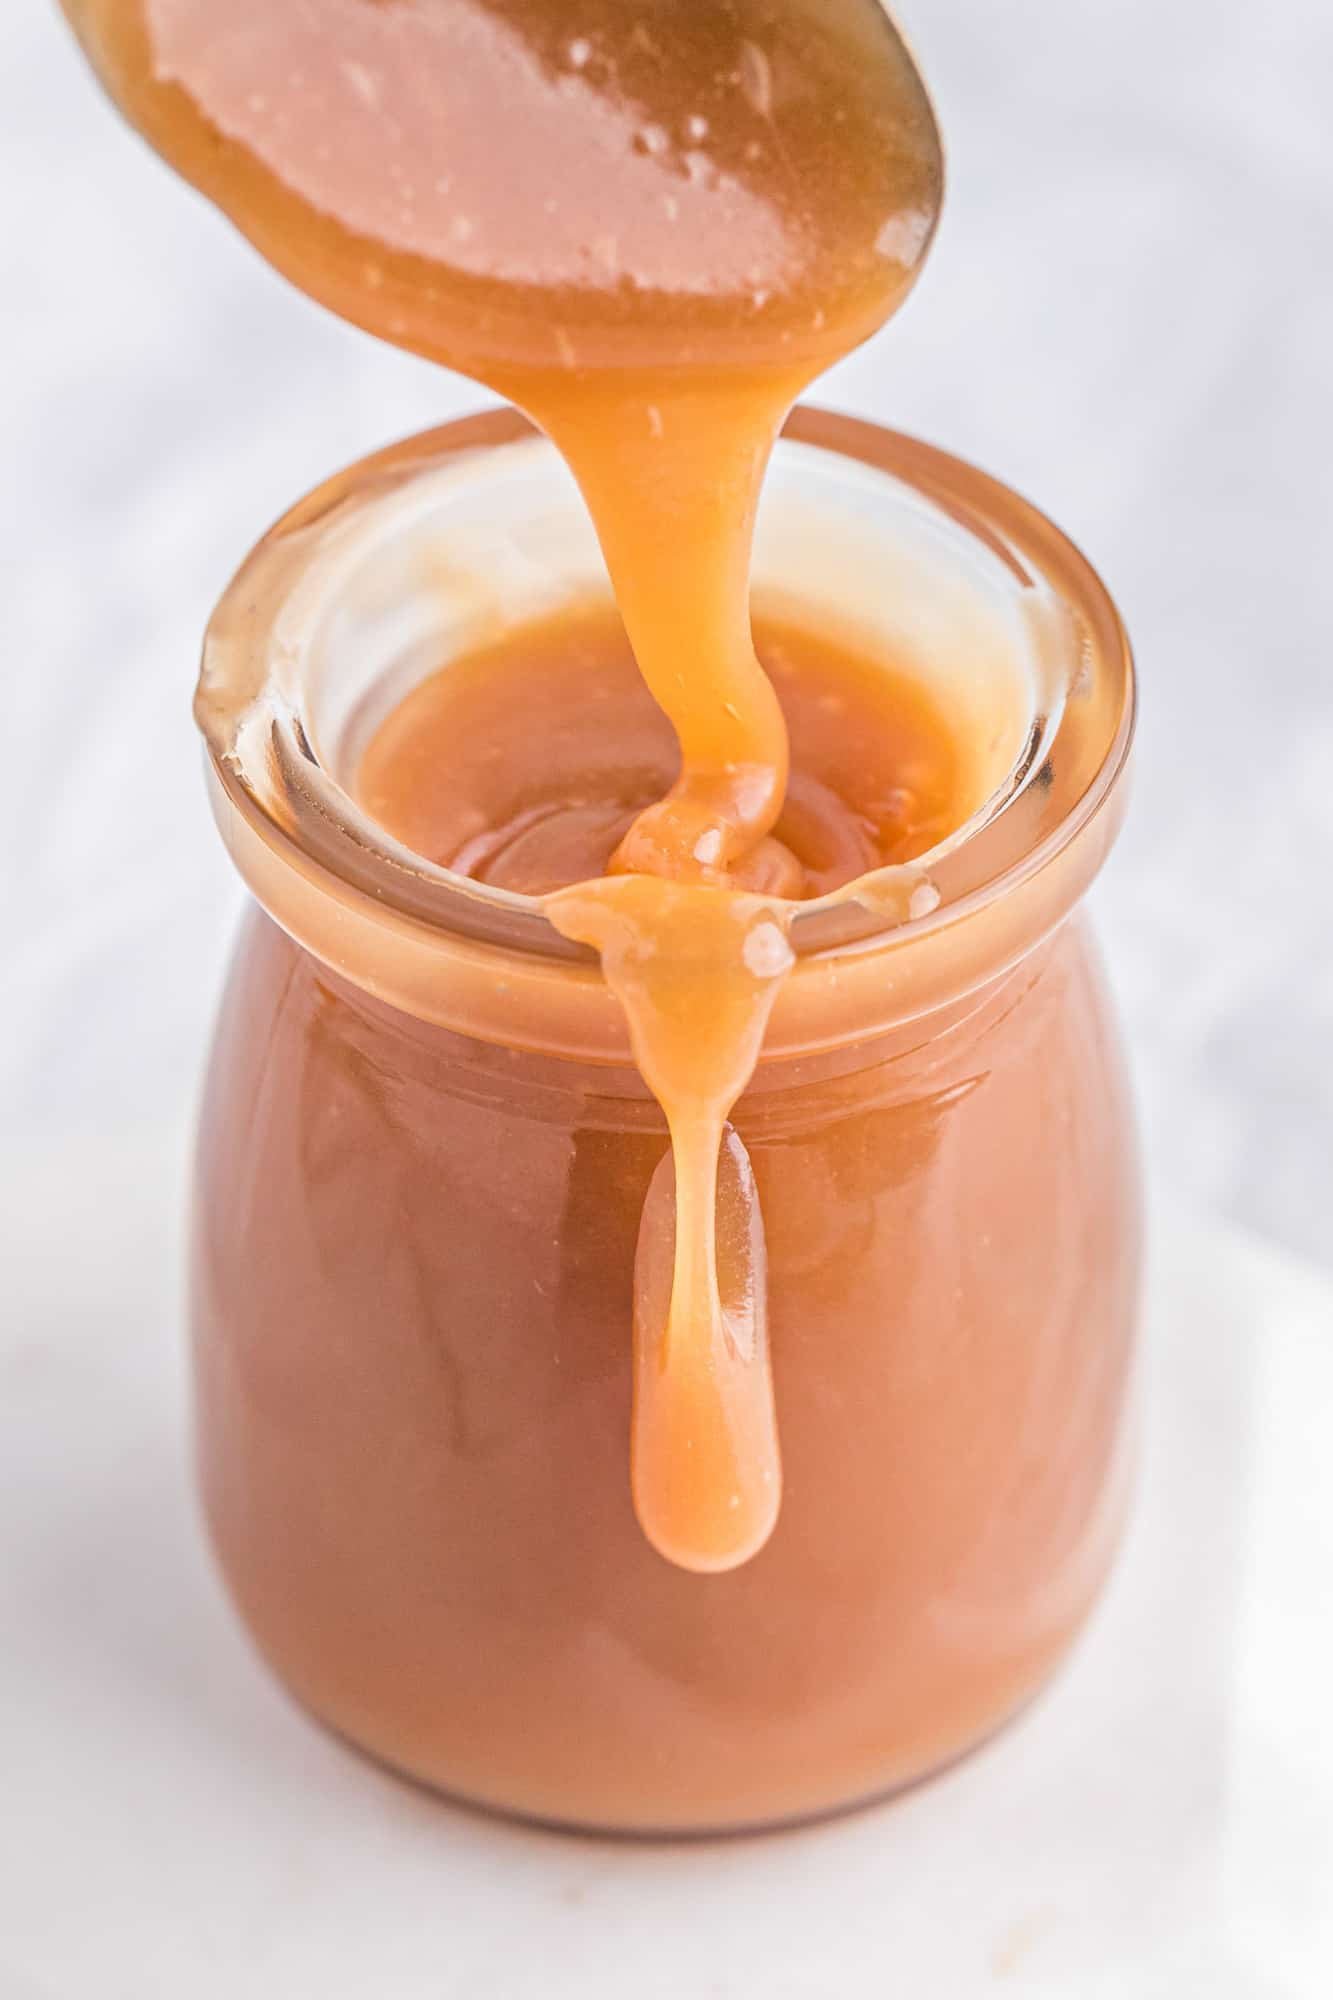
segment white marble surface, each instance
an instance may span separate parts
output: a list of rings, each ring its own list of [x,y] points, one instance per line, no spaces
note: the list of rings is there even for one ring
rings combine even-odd
[[[968,1763],[901,1801],[809,1831],[727,1843],[624,1845],[525,1831],[447,1806],[383,1775],[310,1725],[266,1677],[231,1618],[200,1541],[185,1462],[177,1236],[184,1143],[167,1132],[125,1144],[0,1153],[0,1238],[6,1305],[0,1349],[0,1993],[7,2000],[495,2000],[860,2000],[1321,2000],[1333,1987],[1333,1614],[1333,1466],[1326,1445],[1333,1386],[1333,1286],[1266,1250],[1158,1210],[1149,1317],[1149,1414],[1139,1506],[1112,1590],[1064,1675],[1021,1722]]]

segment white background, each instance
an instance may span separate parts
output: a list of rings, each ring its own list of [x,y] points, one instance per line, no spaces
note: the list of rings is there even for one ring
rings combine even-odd
[[[1105,941],[1127,1014],[1154,1164],[1186,1196],[1333,1266],[1333,23],[1330,0],[917,0],[905,17],[935,91],[952,158],[948,215],[924,281],[898,324],[825,386],[825,399],[915,431],[998,472],[1045,507],[1092,555],[1124,609],[1141,663],[1144,711],[1135,813],[1100,897]],[[3,986],[0,990],[0,1126],[49,1137],[135,1128],[192,1098],[236,895],[206,816],[188,707],[200,633],[215,596],[257,533],[301,491],[353,456],[478,403],[480,392],[343,328],[295,295],[122,128],[97,96],[51,3],[6,0],[0,23],[0,192],[4,282],[0,367],[7,501],[0,614],[6,695],[0,814]]]

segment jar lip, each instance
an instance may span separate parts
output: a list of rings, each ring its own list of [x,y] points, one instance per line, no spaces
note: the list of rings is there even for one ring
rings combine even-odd
[[[322,764],[294,704],[271,703],[275,660],[292,662],[282,612],[307,581],[316,557],[336,549],[339,534],[373,500],[451,463],[482,460],[541,434],[518,412],[503,408],[480,413],[387,447],[332,477],[288,510],[255,548],[220,601],[209,627],[194,711],[211,756],[217,791],[273,852],[304,874],[426,933],[585,974],[593,958],[554,929],[538,900],[478,883],[414,855],[371,820]],[[1076,784],[1068,798],[1051,799],[1036,831],[1003,810],[987,810],[976,830],[912,866],[928,869],[939,890],[920,908],[840,895],[797,907],[790,932],[797,959],[827,962],[888,948],[898,951],[993,904],[1048,867],[1099,814],[1126,764],[1135,727],[1135,675],[1127,634],[1109,594],[1084,556],[1046,516],[1003,484],[937,448],[865,421],[806,405],[791,414],[783,439],[865,466],[923,497],[1006,569],[1020,589],[1042,590],[1071,614],[1081,639],[1082,671],[1110,683],[1095,743],[1082,747]],[[1016,798],[1049,766],[1066,722],[1056,717],[1048,742],[1036,744],[1010,790]]]

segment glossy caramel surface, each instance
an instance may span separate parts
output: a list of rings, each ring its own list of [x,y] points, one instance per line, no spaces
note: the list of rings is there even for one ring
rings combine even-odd
[[[602,876],[639,813],[670,790],[679,775],[680,752],[669,723],[646,690],[615,607],[593,599],[517,628],[425,679],[379,727],[360,761],[354,788],[360,801],[396,838],[416,853],[468,876],[522,894],[541,895]],[[960,745],[916,675],[792,620],[760,616],[755,626],[758,654],[775,688],[795,753],[775,836],[793,895],[825,896],[875,868],[908,862],[946,836],[966,814]]]
[[[841,345],[878,325],[923,255],[940,202],[939,146],[922,84],[877,0],[564,0],[203,0],[64,0],[65,9],[108,89],[151,144],[226,213],[299,288],[375,333],[487,378],[506,368],[757,367],[771,346],[816,369]]]

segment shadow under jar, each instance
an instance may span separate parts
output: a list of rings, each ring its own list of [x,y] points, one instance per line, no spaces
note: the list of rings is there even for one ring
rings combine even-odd
[[[640,1212],[667,1139],[596,961],[560,939],[535,902],[463,880],[399,847],[355,802],[356,764],[379,723],[417,683],[497,632],[607,586],[591,531],[559,459],[517,416],[493,413],[405,443],[332,480],[272,530],[236,579],[211,624],[197,705],[220,830],[255,897],[222,1007],[200,1130],[192,1273],[198,1450],[208,1521],[235,1603],[267,1658],[313,1713],[382,1759],[447,1792],[542,1820],[626,1831],[726,1830],[817,1814],[917,1780],[989,1734],[1036,1691],[1070,1644],[1107,1575],[1127,1498],[1126,1402],[1139,1290],[1138,1175],[1120,1049],[1079,903],[1115,836],[1132,721],[1132,669],[1119,619],[1092,571],[1048,522],[1000,485],[926,447],[842,418],[801,410],[778,449],[757,533],[755,601],[790,608],[921,675],[973,750],[971,817],[921,868],[930,888],[907,923],[853,901],[804,906],[792,931],[797,958],[735,1122],[752,1158],[768,1234],[771,1338],[786,1488],[776,1532],[757,1558],[727,1575],[693,1576],[663,1561],[637,1528],[629,1483],[632,1279]]]

